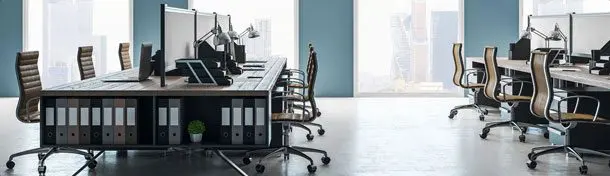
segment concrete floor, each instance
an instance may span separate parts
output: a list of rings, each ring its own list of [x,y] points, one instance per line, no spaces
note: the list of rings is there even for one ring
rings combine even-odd
[[[302,130],[295,129],[292,141],[294,145],[324,149],[328,151],[332,160],[330,165],[322,166],[319,155],[310,155],[315,159],[318,170],[315,175],[359,175],[370,176],[393,175],[405,176],[434,175],[494,176],[555,175],[578,175],[579,162],[562,154],[555,154],[539,157],[537,170],[530,170],[524,165],[527,160],[526,155],[532,147],[550,144],[540,135],[527,134],[527,143],[520,143],[517,138],[518,134],[508,128],[493,129],[486,140],[479,139],[478,135],[484,123],[479,121],[477,114],[469,110],[462,110],[452,121],[446,117],[453,106],[467,103],[467,99],[459,98],[363,98],[359,99],[339,98],[326,99],[319,98],[319,105],[324,113],[319,122],[325,126],[327,132],[325,136],[318,136],[308,143]],[[94,170],[85,169],[80,175],[220,175],[227,176],[236,174],[216,156],[207,157],[200,153],[195,153],[189,157],[181,153],[174,153],[164,157],[157,151],[129,151],[128,156],[117,156],[115,152],[108,152],[98,158],[98,167]],[[39,142],[39,127],[34,124],[22,124],[15,119],[14,111],[16,99],[0,99],[0,105],[4,110],[0,112],[0,161],[5,162],[10,154],[26,149],[37,147]],[[263,175],[309,175],[306,168],[306,160],[293,156],[287,162],[278,157],[265,162],[267,169]],[[70,175],[78,169],[85,161],[83,157],[67,154],[53,155],[47,162],[47,176]],[[13,170],[7,170],[3,163],[0,167],[0,175],[37,175],[36,166],[38,158],[34,155],[14,159],[17,164]],[[589,175],[609,175],[608,160],[601,158],[588,158]],[[249,174],[256,175],[254,164],[241,167]],[[491,113],[485,121],[498,120],[498,115]],[[232,159],[241,166],[241,158],[236,155]]]

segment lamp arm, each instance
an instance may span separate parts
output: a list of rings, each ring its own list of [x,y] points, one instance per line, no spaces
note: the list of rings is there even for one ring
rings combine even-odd
[[[537,35],[542,38],[547,39],[548,37],[548,36],[539,31],[535,29],[532,29],[531,32]]]

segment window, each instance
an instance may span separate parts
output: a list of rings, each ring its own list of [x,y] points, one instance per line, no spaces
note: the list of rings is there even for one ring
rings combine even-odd
[[[458,96],[460,91],[451,81],[454,68],[451,55],[452,43],[458,42],[459,32],[459,15],[460,0],[389,0],[382,3],[378,1],[364,0],[357,0],[356,11],[356,71],[356,95],[421,94],[438,94]]]
[[[572,13],[572,12],[579,13],[595,13],[610,12],[610,1],[606,0],[521,0],[522,11],[521,22],[521,29],[527,28],[527,20],[529,15],[535,15],[533,16],[544,15],[554,15]]]
[[[24,19],[25,33],[24,45],[25,50],[35,50],[40,51],[39,63],[43,87],[50,87],[68,82],[80,80],[76,55],[79,46],[94,46],[93,57],[96,74],[100,75],[121,70],[118,55],[118,47],[120,42],[129,42],[131,38],[131,29],[130,0],[27,0],[24,9],[25,15]]]
[[[296,10],[295,0],[258,0],[254,1],[236,0],[194,0],[191,7],[200,11],[209,13],[214,12],[225,15],[231,14],[234,31],[240,33],[252,24],[254,28],[260,32],[260,37],[252,39],[243,39],[243,42],[246,46],[246,51],[247,57],[261,57],[273,55],[280,55],[288,57],[287,67],[292,68],[296,68],[298,62],[296,52],[296,14]]]

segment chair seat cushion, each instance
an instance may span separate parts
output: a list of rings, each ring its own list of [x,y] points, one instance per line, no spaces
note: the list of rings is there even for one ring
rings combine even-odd
[[[37,112],[32,112],[32,114],[29,114],[29,118],[28,115],[24,112],[19,112],[21,113],[21,117],[23,117],[23,119],[20,119],[21,121],[29,123],[36,123],[40,122],[40,111],[35,111]]]
[[[462,88],[482,88],[486,85],[484,84],[474,83],[470,83],[468,84],[464,84],[464,87]]]
[[[525,96],[513,95],[500,93],[497,97],[498,100],[503,101],[531,101],[531,98],[533,98],[529,96]]]
[[[290,113],[273,113],[272,116],[272,121],[290,121],[301,122],[309,120],[309,118],[305,116],[302,115],[304,114]]]
[[[573,113],[561,113],[561,120],[564,121],[589,121],[587,122],[593,121],[594,115],[589,114]],[[606,120],[605,118],[597,117],[596,121],[602,121],[609,122],[610,124],[610,121]],[[556,119],[558,119],[560,118],[557,113],[552,113],[551,116],[552,117]]]
[[[290,88],[308,88],[308,85],[304,84],[296,83],[292,83],[287,86]]]

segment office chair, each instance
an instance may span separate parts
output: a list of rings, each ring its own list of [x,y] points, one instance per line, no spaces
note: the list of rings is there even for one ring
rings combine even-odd
[[[88,79],[93,78],[96,76],[94,68],[93,60],[92,59],[93,47],[91,46],[78,47],[77,62],[79,68],[80,76],[81,80],[85,80]]]
[[[130,46],[130,43],[120,43],[119,46],[118,54],[119,56],[121,66],[121,70],[125,70],[130,69],[132,68],[132,64],[131,62],[129,50]]]
[[[38,51],[32,51],[28,52],[21,52],[17,53],[15,69],[17,75],[19,90],[19,98],[16,111],[16,116],[19,121],[25,123],[32,123],[39,124],[41,120],[40,117],[39,105],[42,86],[37,64],[39,53]],[[31,154],[38,154],[38,171],[42,176],[46,171],[46,167],[44,164],[45,161],[50,155],[58,153],[68,153],[82,155],[88,160],[88,165],[93,169],[97,163],[93,158],[93,154],[70,148],[58,147],[45,147],[41,148],[31,149],[10,155],[9,159],[6,164],[8,169],[12,169],[15,165],[14,158]]]
[[[314,120],[318,116],[315,116],[317,109],[313,87],[315,84],[317,73],[317,61],[316,54],[314,51],[312,54],[311,70],[309,72],[308,82],[310,86],[307,90],[310,97],[309,100],[305,100],[303,95],[299,98],[275,97],[284,99],[288,98],[287,101],[295,101],[304,104],[308,101],[312,105],[311,111],[305,110],[301,113],[272,113],[272,123],[281,124],[283,133],[283,145],[279,147],[268,148],[250,151],[246,152],[245,156],[243,159],[244,164],[248,164],[251,163],[251,153],[262,151],[272,150],[272,152],[261,158],[255,168],[258,173],[263,173],[265,169],[264,165],[261,164],[263,160],[280,153],[284,153],[284,159],[288,159],[289,154],[294,154],[302,157],[308,160],[311,164],[306,167],[310,173],[314,173],[317,169],[312,160],[312,158],[302,152],[310,152],[319,153],[325,155],[321,159],[324,165],[329,164],[331,160],[326,151],[318,149],[309,148],[294,146],[290,146],[290,127],[296,124],[307,124]]]
[[[305,90],[308,86],[305,80],[307,76],[304,71],[297,69],[285,69],[281,74],[287,76],[287,78],[282,78],[277,84],[284,87],[288,88],[288,92],[292,92],[296,89],[298,89],[302,90],[302,94],[305,94]],[[308,62],[306,67],[306,71],[310,69],[311,59],[311,53],[314,52],[314,48],[311,42],[308,45],[309,51]],[[302,109],[305,108],[311,108],[311,106],[309,105],[303,105],[305,106],[297,105],[293,105],[295,104],[291,105],[291,106]],[[324,134],[324,130],[320,127],[318,131],[319,134],[322,135]],[[322,114],[320,110],[318,108],[316,116],[317,114],[318,118]],[[284,92],[275,92],[278,93],[286,93],[286,91],[282,91]],[[292,77],[295,73],[297,77]],[[290,109],[292,108],[287,108]]]
[[[275,96],[278,97],[284,97],[284,102],[287,102],[286,108],[287,112],[293,112],[294,109],[306,110],[308,111],[312,108],[311,105],[307,105],[311,97],[308,93],[307,95],[305,91],[312,87],[304,81],[298,78],[293,78],[293,80],[280,80],[278,86],[288,87],[288,91],[275,91],[274,94],[281,94],[281,96]],[[293,126],[306,130],[309,133],[305,136],[309,141],[313,140],[314,136],[309,128],[304,125],[309,125],[318,127],[317,131],[319,135],[324,135],[325,131],[322,125],[317,123],[313,123],[313,120],[306,124],[294,124]],[[311,72],[312,59],[312,55],[314,52],[314,47],[310,44],[309,46],[310,50],[307,68],[308,73]],[[286,99],[299,99],[303,97],[305,104],[301,105],[292,101]],[[311,78],[311,74],[306,74],[303,79],[307,79]],[[321,114],[317,108],[316,117],[319,117]],[[294,89],[298,89],[302,90],[300,94]],[[293,84],[293,86],[287,85],[288,84]]]
[[[536,116],[541,118],[545,118],[551,123],[562,124],[567,134],[568,132],[580,123],[598,124],[605,125],[610,125],[610,121],[598,116],[600,105],[600,101],[596,98],[589,96],[570,96],[562,99],[557,102],[558,111],[561,111],[560,105],[565,101],[576,99],[576,104],[572,112],[551,112],[551,105],[554,95],[554,90],[552,86],[552,80],[549,69],[552,60],[547,57],[547,53],[543,52],[534,51],[530,59],[531,75],[534,86],[534,92],[530,109],[531,113]],[[581,174],[587,174],[588,169],[581,155],[578,151],[591,154],[594,154],[606,157],[610,157],[608,154],[593,150],[566,145],[552,145],[532,148],[531,152],[528,155],[529,161],[525,164],[531,169],[535,169],[537,165],[536,159],[540,156],[552,153],[566,153],[573,156],[577,159],[583,163],[579,168]],[[581,99],[586,99],[597,103],[596,110],[593,115],[589,114],[579,113],[578,109]],[[566,144],[569,144],[569,138],[566,138]]]
[[[531,98],[530,96],[523,96],[522,93],[524,84],[532,84],[531,82],[518,80],[514,78],[501,78],[499,70],[497,66],[497,47],[485,47],[484,55],[484,59],[486,74],[486,81],[484,89],[484,95],[488,98],[501,103],[509,103],[513,109],[518,107],[521,102],[530,102]],[[483,139],[485,139],[492,128],[504,126],[510,126],[518,129],[521,133],[519,137],[519,142],[525,142],[526,137],[525,134],[530,127],[542,129],[545,133],[545,137],[548,137],[547,127],[534,124],[519,122],[515,121],[511,120],[500,122],[495,122],[487,123],[479,136]],[[515,95],[505,92],[507,86],[511,86],[515,84],[520,84],[519,94]],[[499,87],[501,82],[506,83],[501,88]]]
[[[462,43],[453,43],[453,52],[454,64],[455,68],[453,78],[453,83],[457,86],[461,87],[465,89],[472,89],[474,92],[474,98],[476,102],[479,92],[485,85],[481,83],[470,83],[469,76],[474,75],[476,76],[478,73],[485,74],[485,72],[481,70],[477,69],[465,69],[463,60],[462,55]],[[486,109],[482,109],[480,106],[475,103],[472,104],[464,105],[454,107],[450,112],[449,118],[452,119],[458,114],[458,110],[463,109],[468,109],[473,108],[480,113],[479,120],[483,121],[488,112]],[[485,77],[485,75],[482,76]],[[485,80],[482,81],[485,82]]]

